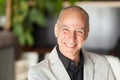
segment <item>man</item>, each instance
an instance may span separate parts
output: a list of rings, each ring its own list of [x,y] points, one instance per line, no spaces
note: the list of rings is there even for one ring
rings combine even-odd
[[[114,76],[110,66],[105,57],[95,54],[88,52],[83,49],[82,48],[83,43],[84,43],[88,36],[89,30],[89,17],[86,11],[81,8],[82,7],[76,6],[69,6],[71,7],[64,8],[61,12],[59,16],[56,25],[55,23],[55,28],[54,32],[57,39],[57,45],[49,55],[48,57],[38,64],[30,69],[28,73],[28,80],[116,80]]]

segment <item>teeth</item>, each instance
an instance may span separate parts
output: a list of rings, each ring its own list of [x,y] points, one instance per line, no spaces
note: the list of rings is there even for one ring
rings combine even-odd
[[[76,44],[71,44],[67,43],[65,44],[69,47],[74,47],[75,45]]]

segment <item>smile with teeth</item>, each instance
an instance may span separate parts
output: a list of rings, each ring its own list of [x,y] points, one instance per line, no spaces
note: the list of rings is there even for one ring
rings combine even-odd
[[[72,43],[65,43],[67,47],[71,47],[71,48],[76,46],[76,44]]]

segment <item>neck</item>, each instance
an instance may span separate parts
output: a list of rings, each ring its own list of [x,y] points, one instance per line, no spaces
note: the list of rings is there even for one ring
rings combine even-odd
[[[60,53],[62,53],[62,55],[63,55],[73,61],[75,64],[77,66],[80,60],[80,51],[77,52],[73,54],[74,53],[69,54],[71,53],[65,53],[61,51],[61,52],[60,51],[60,50],[57,46],[57,48]]]
[[[75,64],[77,66],[80,60],[80,52],[78,52],[74,54],[72,52],[71,54],[69,53],[63,54],[63,55],[73,61]]]
[[[69,58],[70,59],[75,63],[76,67],[77,66],[80,60],[80,54],[78,54]]]

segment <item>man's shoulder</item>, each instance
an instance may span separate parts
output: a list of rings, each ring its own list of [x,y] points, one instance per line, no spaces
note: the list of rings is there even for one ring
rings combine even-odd
[[[43,68],[41,67],[48,69],[49,69],[52,63],[51,63],[50,59],[56,58],[57,57],[53,55],[57,55],[55,54],[56,52],[55,48],[49,53],[45,54],[45,56],[43,60],[38,63],[34,66],[32,68],[34,69],[39,68]],[[51,58],[51,56],[52,56],[52,57]]]
[[[49,68],[48,61],[49,60],[45,59],[43,60],[30,68],[29,71],[29,73],[34,73],[34,72],[38,74],[40,74],[43,70],[47,70]]]
[[[108,63],[108,62],[105,56],[100,54],[88,51],[84,50],[83,49],[83,53],[86,58],[88,58],[94,62],[103,62],[101,63],[105,62],[103,63]]]
[[[47,67],[49,63],[48,58],[46,58],[44,59],[38,63],[34,66],[32,67],[36,68],[43,67]]]
[[[85,57],[84,55],[85,59],[85,64],[88,65],[93,65],[95,70],[99,73],[100,71],[100,74],[102,70],[103,71],[108,72],[110,68],[110,65],[108,61],[104,55],[96,54],[98,53],[88,52],[88,51],[84,53]],[[107,73],[106,72],[106,74],[107,74]]]

